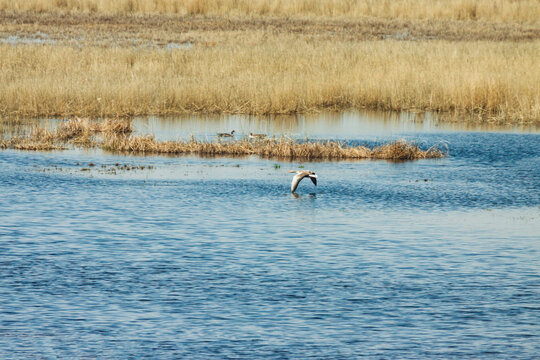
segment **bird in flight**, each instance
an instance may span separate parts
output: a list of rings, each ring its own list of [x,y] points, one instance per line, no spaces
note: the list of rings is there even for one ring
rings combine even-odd
[[[314,172],[306,170],[305,171],[289,170],[289,173],[293,173],[297,174],[293,177],[291,184],[291,193],[294,193],[297,188],[299,183],[303,178],[304,178],[308,176],[315,186],[317,185],[317,176]]]

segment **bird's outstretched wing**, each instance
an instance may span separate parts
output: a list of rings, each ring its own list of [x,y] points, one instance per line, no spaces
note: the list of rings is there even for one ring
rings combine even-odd
[[[294,193],[298,186],[300,181],[305,177],[309,177],[315,186],[317,185],[317,175],[314,173],[310,171],[301,171],[289,170],[290,173],[296,173],[292,180],[291,187],[291,192]]]
[[[306,175],[302,173],[297,173],[293,178],[291,184],[291,192],[294,192],[297,188],[299,183]]]

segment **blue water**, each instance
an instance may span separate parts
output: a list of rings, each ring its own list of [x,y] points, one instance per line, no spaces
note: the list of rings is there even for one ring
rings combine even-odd
[[[436,131],[393,133],[428,146],[445,142],[450,155],[445,159],[395,163],[383,161],[287,162],[257,158],[139,157],[78,150],[59,152],[0,151],[0,359],[102,358],[201,359],[211,358],[320,359],[462,358],[533,359],[540,353],[540,134]],[[286,170],[300,167],[318,172],[318,187],[303,180],[294,198],[289,192],[290,176]],[[145,165],[145,169],[121,170],[114,164]],[[360,137],[348,139],[359,142],[379,141]]]

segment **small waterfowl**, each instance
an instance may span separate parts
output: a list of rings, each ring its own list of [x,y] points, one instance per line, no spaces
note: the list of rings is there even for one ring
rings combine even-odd
[[[303,178],[304,178],[308,176],[315,186],[317,185],[317,176],[314,172],[306,170],[305,171],[289,170],[289,173],[293,173],[297,174],[293,177],[291,184],[291,193],[294,193],[297,188],[299,183]]]
[[[217,136],[220,137],[233,137],[235,132],[235,130],[232,130],[231,133],[218,133]]]
[[[266,137],[266,134],[254,134],[250,132],[249,137],[251,139],[261,139]]]

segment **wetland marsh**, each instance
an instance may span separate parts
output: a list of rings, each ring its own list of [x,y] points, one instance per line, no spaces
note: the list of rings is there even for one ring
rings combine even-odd
[[[336,358],[367,357],[444,358],[453,357],[484,358],[535,357],[539,340],[540,226],[540,134],[536,131],[469,131],[466,126],[440,129],[433,122],[408,124],[401,115],[388,122],[381,118],[376,127],[361,126],[340,138],[374,144],[403,138],[430,146],[445,141],[449,152],[446,158],[399,162],[365,160],[321,162],[273,160],[254,157],[139,156],[112,154],[95,148],[43,152],[8,150],[0,151],[0,239],[0,313],[0,356],[5,359],[42,357],[161,358]],[[169,139],[186,128],[200,138],[211,137],[229,123],[240,129],[268,129],[268,119],[232,117],[205,119],[142,119],[134,121],[134,134],[147,132],[152,124],[159,140]],[[300,184],[297,198],[290,195],[288,169],[310,169],[320,174],[317,188],[307,181]],[[313,119],[312,138],[321,138],[331,129],[349,128],[352,114],[330,121]],[[302,136],[303,122],[286,122],[289,129]]]
[[[0,0],[0,359],[52,358],[159,359],[313,359],[392,358],[423,359],[530,359],[540,353],[540,182],[540,8],[535,0],[372,1],[368,0],[216,1],[148,0]],[[289,170],[311,170],[318,174],[317,186],[305,179],[291,195]]]
[[[419,111],[472,115],[485,121],[502,123],[538,123],[540,119],[540,72],[536,63],[540,55],[540,25],[526,16],[513,20],[460,20],[455,18],[426,20],[414,15],[412,19],[376,17],[315,17],[230,16],[158,13],[88,12],[75,9],[67,12],[43,12],[0,11],[0,51],[3,55],[0,70],[0,115],[32,117],[175,115],[196,113],[273,114],[297,114],[368,109]]]

